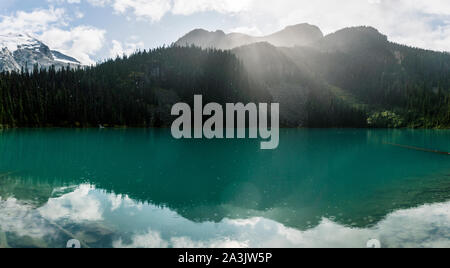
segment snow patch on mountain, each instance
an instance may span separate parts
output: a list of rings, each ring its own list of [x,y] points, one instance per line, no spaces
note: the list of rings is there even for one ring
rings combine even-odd
[[[53,57],[54,57],[55,61],[56,61],[68,64],[80,65],[82,63],[78,61],[78,60],[74,58],[61,53],[61,52],[56,51],[52,50],[51,52]]]
[[[81,66],[81,63],[76,59],[57,51],[51,49],[41,41],[29,34],[17,33],[12,33],[8,34],[0,34],[0,71],[16,71],[18,72],[24,69],[32,70],[36,64],[40,68],[48,68],[53,66],[58,69],[69,66],[73,68]]]
[[[40,47],[42,43],[28,34],[19,34],[12,33],[8,34],[1,34],[0,37],[0,47],[5,48],[6,48],[10,51],[13,52],[19,49],[36,49]]]

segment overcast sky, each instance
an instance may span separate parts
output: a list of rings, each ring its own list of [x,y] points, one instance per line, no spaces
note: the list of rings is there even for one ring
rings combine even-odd
[[[139,48],[150,48],[166,44],[170,44],[189,31],[195,28],[203,28],[209,30],[221,29],[227,32],[238,31],[258,35],[267,34],[281,29],[288,25],[306,22],[320,27],[325,34],[350,26],[367,25],[373,26],[388,36],[390,40],[414,46],[443,51],[450,51],[450,0],[279,0],[0,0],[0,33],[15,32],[26,32],[33,33],[52,48],[59,50],[77,58],[85,63],[91,63],[123,53],[130,53]]]

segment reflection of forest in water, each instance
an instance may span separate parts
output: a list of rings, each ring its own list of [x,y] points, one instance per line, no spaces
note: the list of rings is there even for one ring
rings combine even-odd
[[[303,229],[314,227],[320,222],[323,217],[329,218],[341,224],[358,227],[365,227],[373,225],[384,218],[387,214],[396,210],[416,207],[425,204],[444,202],[449,200],[450,192],[450,181],[448,175],[441,174],[428,178],[410,178],[399,183],[386,184],[361,200],[346,200],[337,207],[314,195],[306,196],[299,196],[291,195],[283,200],[282,204],[279,200],[268,197],[262,197],[257,194],[257,189],[248,184],[242,184],[244,193],[237,193],[224,203],[219,202],[215,199],[208,200],[202,199],[190,199],[188,203],[180,202],[175,198],[179,189],[175,188],[173,192],[164,199],[158,199],[152,198],[153,194],[159,190],[155,187],[147,188],[144,181],[134,186],[135,192],[129,192],[127,180],[122,183],[118,179],[113,188],[104,191],[118,195],[127,195],[139,203],[150,203],[157,206],[170,208],[187,219],[197,222],[211,221],[219,222],[225,218],[262,217],[268,218],[294,228]],[[0,181],[0,197],[4,200],[11,198],[17,199],[23,204],[38,208],[46,204],[50,198],[56,198],[75,189],[74,185],[84,184],[83,180],[64,183],[60,181],[54,182],[30,178],[26,179],[12,176],[1,176]],[[266,209],[257,209],[255,198],[260,202],[264,202]],[[101,190],[101,184],[91,180],[92,185]],[[314,202],[313,206],[308,206],[307,196]],[[153,191],[143,192],[143,190],[154,189]],[[236,201],[240,195],[242,202]],[[144,195],[147,200],[142,199]]]
[[[57,199],[71,194],[81,185],[92,185],[100,195],[128,197],[133,203],[169,210],[193,223],[220,223],[228,219],[250,219],[258,217],[274,221],[297,230],[307,230],[320,227],[324,217],[343,226],[355,228],[366,228],[375,226],[389,214],[400,209],[408,209],[427,204],[445,202],[450,199],[450,165],[446,156],[412,151],[383,144],[389,142],[446,150],[449,146],[449,131],[381,131],[347,130],[282,130],[280,148],[272,153],[259,151],[258,141],[249,140],[215,141],[176,141],[164,130],[121,130],[117,131],[81,130],[38,130],[4,132],[0,140],[0,191],[3,212],[7,200],[15,200],[29,211],[19,217],[29,217],[31,224],[40,223],[53,231],[53,238],[44,241],[61,241],[73,235],[80,236],[96,245],[110,245],[115,231],[107,221],[77,221],[49,222],[40,215],[43,207],[47,208]],[[23,239],[7,239],[17,244],[26,243]],[[8,237],[15,236],[8,232]]]
[[[386,246],[437,246],[450,245],[450,219],[449,212],[450,204],[445,203],[415,208],[410,211],[396,211],[387,215],[381,215],[384,219],[376,223],[374,217],[368,217],[372,227],[359,228],[350,222],[342,223],[335,223],[338,218],[332,217],[321,218],[315,226],[311,221],[305,230],[286,227],[275,221],[269,219],[275,215],[266,214],[258,217],[253,215],[265,213],[225,205],[222,209],[227,211],[228,215],[216,215],[226,217],[216,223],[198,218],[188,219],[170,209],[149,204],[143,204],[132,200],[127,196],[109,194],[85,184],[74,187],[53,188],[47,183],[39,184],[26,182],[16,179],[3,177],[0,184],[2,188],[0,203],[0,247],[63,247],[68,240],[74,238],[82,241],[83,247],[168,247],[183,247],[187,245],[193,247],[224,247],[233,246],[268,247],[272,246],[291,247],[355,247],[364,246],[365,239],[376,238],[382,239]],[[374,209],[396,200],[387,199],[375,204]],[[214,212],[214,207],[197,207],[190,210],[204,209]],[[433,186],[424,190],[421,194],[428,195]],[[274,207],[272,211],[284,212],[283,217],[288,213]],[[416,190],[411,196],[422,195]],[[334,240],[327,237],[332,232]],[[170,236],[180,236],[171,240]],[[405,202],[398,205],[411,205]],[[177,208],[187,213],[185,209]],[[355,218],[360,216],[355,212]],[[200,240],[193,243],[193,239]]]

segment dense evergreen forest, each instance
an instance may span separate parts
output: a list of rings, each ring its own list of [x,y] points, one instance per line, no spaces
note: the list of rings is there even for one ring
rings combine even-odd
[[[67,68],[57,71],[53,67],[48,70],[35,68],[32,72],[24,70],[20,73],[1,73],[0,78],[0,124],[10,126],[70,126],[85,127],[102,125],[121,126],[135,126],[154,127],[167,126],[171,124],[170,111],[172,105],[180,101],[192,103],[194,94],[203,94],[205,102],[213,102],[224,103],[237,101],[248,102],[270,101],[270,97],[261,90],[256,91],[256,87],[249,79],[239,60],[228,52],[216,50],[203,50],[196,48],[167,47],[137,53],[131,56],[110,60],[95,67],[73,69]]]
[[[231,103],[268,102],[279,102],[282,127],[450,127],[450,68],[447,54],[424,51],[401,46],[395,47],[399,54],[394,58],[383,48],[375,49],[380,53],[371,58],[367,56],[368,51],[352,48],[352,58],[344,53],[323,53],[304,48],[281,51],[268,45],[260,45],[256,49],[252,46],[233,51],[172,46],[137,52],[129,57],[119,57],[94,66],[85,68],[39,69],[0,73],[0,127],[96,127],[100,126],[169,127],[174,119],[170,114],[171,106],[178,102],[192,103],[194,94],[202,94],[205,102]]]
[[[75,127],[120,126],[158,127],[170,126],[174,118],[169,115],[172,105],[180,101],[192,104],[194,94],[203,94],[205,103],[214,102],[222,104],[229,103],[272,102],[272,98],[264,83],[256,81],[249,76],[241,61],[230,52],[212,49],[205,50],[195,47],[183,47],[171,46],[136,53],[129,57],[123,57],[108,61],[93,67],[73,69],[67,67],[57,71],[55,68],[45,69],[24,70],[20,73],[6,72],[0,74],[0,124],[4,126],[17,127],[39,127],[52,126]],[[338,102],[325,109],[320,104],[322,97],[318,92],[310,92],[308,104],[311,109],[308,118],[309,125],[314,126],[316,122],[325,121],[334,126],[354,126],[355,117],[361,120],[356,125],[364,124],[364,114]],[[286,122],[283,126],[290,126]]]
[[[414,48],[389,42],[387,37],[370,27],[347,28],[325,37],[313,48],[302,48],[284,49],[285,54],[291,57],[298,64],[308,65],[310,72],[314,73],[316,81],[321,79],[339,90],[349,104],[360,107],[367,112],[369,127],[379,127],[446,128],[450,127],[450,54],[446,53]]]

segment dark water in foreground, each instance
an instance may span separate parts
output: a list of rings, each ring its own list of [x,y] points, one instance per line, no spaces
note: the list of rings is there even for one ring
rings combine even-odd
[[[384,247],[450,247],[450,156],[410,150],[385,144],[393,143],[446,151],[450,151],[450,131],[426,130],[281,130],[280,147],[273,151],[260,151],[258,140],[174,140],[168,130],[83,130],[49,129],[45,130],[9,130],[0,132],[0,247],[64,247],[68,239],[76,238],[88,247],[364,247],[369,239],[379,239]]]

